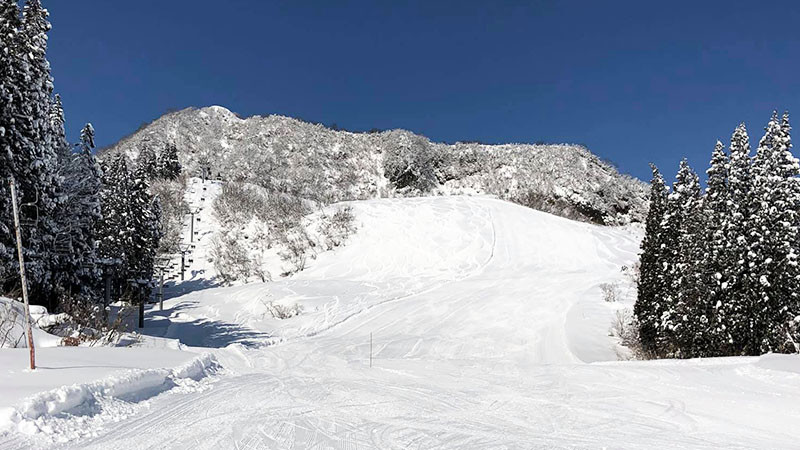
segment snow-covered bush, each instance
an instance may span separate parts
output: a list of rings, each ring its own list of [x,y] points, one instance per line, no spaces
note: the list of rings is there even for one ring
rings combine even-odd
[[[650,359],[642,347],[639,335],[639,324],[630,308],[615,311],[615,317],[610,332],[610,336],[618,338],[620,345],[627,348],[629,354],[626,355],[618,351],[618,356],[622,359]]]
[[[627,279],[634,287],[638,287],[640,279],[641,271],[640,273],[641,264],[638,260],[630,266],[622,266],[621,271]]]
[[[314,244],[311,240],[306,232],[303,228],[297,228],[294,232],[283,235],[281,243],[284,250],[278,253],[283,261],[289,264],[289,268],[284,271],[283,275],[287,276],[305,269],[307,258],[306,254],[309,248]]]
[[[387,148],[384,155],[383,169],[385,177],[399,189],[406,189],[426,193],[438,185],[437,171],[441,166],[442,157],[425,137],[404,133],[398,133],[399,139]]]
[[[302,270],[305,266],[307,250],[314,244],[307,234],[302,220],[311,210],[302,199],[291,194],[270,191],[265,187],[243,182],[230,182],[223,185],[222,191],[213,204],[213,212],[223,226],[214,239],[212,256],[215,267],[224,282],[228,283],[238,280],[246,281],[254,275],[262,281],[271,280],[271,275],[264,267],[263,259],[265,251],[277,246],[277,255],[291,266],[283,272],[287,275]]]
[[[620,297],[620,288],[618,283],[603,283],[598,287],[600,287],[604,301],[607,302],[617,302]]]
[[[246,249],[240,243],[237,233],[220,233],[213,238],[211,253],[215,269],[223,282],[228,283],[238,280],[242,280],[247,281],[250,277],[256,273],[253,262],[250,257]]]
[[[282,320],[297,316],[297,315],[301,314],[303,310],[302,305],[296,303],[289,306],[282,304],[273,302],[269,302],[267,305],[268,310],[272,316],[274,318]]]
[[[75,346],[83,344],[94,345],[104,345],[116,342],[125,328],[124,315],[120,314],[109,322],[107,314],[103,309],[103,305],[86,301],[76,296],[65,296],[60,303],[60,314],[54,316],[53,323],[42,327],[52,334],[62,337],[62,345],[69,346]]]
[[[150,189],[154,197],[158,198],[161,208],[161,220],[162,236],[159,243],[159,254],[173,254],[179,252],[179,246],[182,241],[183,223],[189,211],[189,206],[184,199],[184,195],[186,187],[186,177],[180,176],[172,180],[160,179],[156,179],[151,182]]]
[[[356,227],[354,223],[355,219],[351,206],[347,206],[339,208],[330,216],[323,214],[318,230],[322,237],[324,246],[326,250],[330,250],[343,244],[346,239],[356,231]]]
[[[221,191],[214,201],[213,206],[213,212],[222,224],[245,224],[251,220],[257,214],[262,205],[266,200],[266,195],[262,193],[258,187],[250,184],[237,182],[229,182],[222,185]]]

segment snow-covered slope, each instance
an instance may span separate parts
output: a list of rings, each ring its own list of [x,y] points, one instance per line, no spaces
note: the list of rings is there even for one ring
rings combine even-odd
[[[215,357],[229,371],[204,390],[154,397],[130,419],[90,430],[95,437],[72,442],[75,446],[97,448],[603,448],[791,448],[796,446],[797,400],[800,396],[800,360],[796,355],[680,361],[618,362],[608,330],[617,305],[603,302],[598,284],[621,278],[620,266],[634,260],[639,236],[635,229],[602,227],[575,222],[486,197],[433,197],[352,202],[360,229],[343,248],[320,254],[304,272],[278,282],[194,291],[166,302],[165,312],[151,311],[149,325],[161,322],[157,330],[196,346],[216,347]],[[0,436],[0,448],[47,443],[47,437]],[[300,315],[280,320],[272,316],[266,304],[303,305]],[[86,422],[75,421],[73,427],[87,427]],[[62,421],[57,429],[70,435]]]
[[[423,154],[428,159],[413,161],[411,170],[422,170],[419,165],[429,165],[435,176],[433,193],[487,193],[559,214],[600,223],[616,224],[642,220],[647,207],[645,185],[638,180],[621,174],[612,166],[579,145],[537,145],[519,144],[489,145],[466,143],[451,145],[430,142],[427,138],[402,130],[373,133],[355,133],[331,130],[322,126],[278,115],[258,116],[243,119],[223,107],[215,106],[199,109],[191,108],[167,114],[100,153],[123,152],[134,160],[145,146],[158,151],[170,143],[177,146],[181,162],[191,175],[199,174],[199,167],[210,167],[214,176],[220,175],[226,179],[250,181],[280,192],[289,192],[301,198],[322,201],[338,201],[393,196],[398,193],[386,175],[386,156],[399,151],[410,157]]]

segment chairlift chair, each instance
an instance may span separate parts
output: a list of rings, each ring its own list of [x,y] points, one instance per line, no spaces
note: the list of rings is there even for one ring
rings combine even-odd
[[[19,215],[20,225],[24,227],[34,227],[38,226],[39,214],[38,204],[39,200],[39,194],[38,189],[34,189],[35,196],[33,201],[29,202],[20,202],[19,207]]]
[[[53,244],[53,251],[57,254],[65,255],[73,253],[72,236],[71,232],[62,232],[56,234]]]

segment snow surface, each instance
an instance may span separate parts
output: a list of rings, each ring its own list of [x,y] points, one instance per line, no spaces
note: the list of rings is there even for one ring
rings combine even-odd
[[[343,248],[321,254],[296,276],[271,283],[193,290],[165,302],[165,311],[149,310],[146,334],[179,339],[183,344],[208,350],[225,370],[193,384],[191,389],[174,389],[145,399],[147,407],[123,401],[96,400],[85,414],[41,414],[31,436],[12,431],[0,436],[0,448],[44,446],[64,438],[68,447],[108,449],[184,448],[797,448],[800,413],[800,357],[783,355],[679,361],[617,361],[616,341],[608,335],[615,311],[626,305],[603,302],[599,284],[623,280],[620,268],[635,261],[640,234],[636,229],[600,227],[568,220],[486,197],[436,197],[352,202],[359,230]],[[271,316],[269,305],[302,306],[300,315],[281,320]]]

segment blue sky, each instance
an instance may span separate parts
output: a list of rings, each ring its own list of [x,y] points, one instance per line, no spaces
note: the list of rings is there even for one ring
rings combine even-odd
[[[684,155],[700,171],[704,171],[716,138],[727,140],[737,123],[745,121],[756,143],[773,109],[796,111],[800,127],[800,3],[788,1],[756,2],[718,1],[666,2],[435,1],[407,2],[371,1],[163,0],[44,0],[53,24],[49,52],[56,88],[64,100],[70,137],[74,140],[84,122],[94,123],[100,146],[108,145],[170,109],[218,104],[244,115],[278,113],[353,129],[406,128],[439,141],[478,140],[489,142],[567,142],[583,144],[632,175],[649,179],[648,162],[653,161],[671,178]]]

